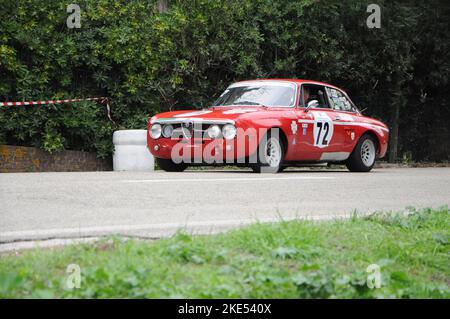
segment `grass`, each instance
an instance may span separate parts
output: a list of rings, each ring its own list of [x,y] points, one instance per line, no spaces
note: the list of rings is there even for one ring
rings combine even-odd
[[[448,207],[438,209],[413,210],[409,215],[376,213],[369,217],[329,222],[293,221],[268,224],[257,224],[224,234],[194,237],[182,232],[171,238],[154,241],[124,240],[117,238],[106,239],[94,244],[85,244],[21,252],[17,255],[4,255],[0,257],[0,298],[50,298],[54,297],[71,298],[109,298],[114,297],[137,298],[450,298],[450,213]],[[78,264],[81,269],[81,287],[70,290],[66,286],[68,275],[66,269],[69,264]],[[380,267],[381,288],[371,289],[367,286],[367,267],[374,263]]]

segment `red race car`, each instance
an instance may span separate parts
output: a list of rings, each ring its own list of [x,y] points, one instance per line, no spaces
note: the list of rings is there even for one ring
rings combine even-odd
[[[149,149],[162,169],[168,171],[183,171],[188,165],[236,165],[249,166],[256,172],[279,172],[285,167],[298,164],[321,163],[344,163],[351,172],[369,172],[377,159],[386,155],[389,131],[386,125],[379,121],[362,115],[345,92],[337,87],[316,81],[293,79],[263,79],[238,82],[230,85],[210,107],[202,110],[176,111],[158,114],[149,119],[147,140]]]

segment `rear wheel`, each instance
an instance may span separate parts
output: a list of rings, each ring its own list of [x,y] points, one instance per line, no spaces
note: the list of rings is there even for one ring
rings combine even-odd
[[[174,162],[170,159],[156,158],[156,161],[159,167],[165,171],[170,172],[180,172],[184,171],[187,167],[187,165],[183,163],[180,163],[178,164]]]
[[[280,140],[278,132],[271,130],[262,140],[258,148],[257,153],[257,162],[249,165],[255,173],[275,173],[279,172],[283,169],[283,165],[284,153],[285,153],[283,144]]]
[[[357,144],[355,148],[346,162],[346,165],[349,170],[353,172],[369,172],[373,167],[375,163],[376,157],[376,142],[374,138],[370,135],[365,134],[361,137]]]

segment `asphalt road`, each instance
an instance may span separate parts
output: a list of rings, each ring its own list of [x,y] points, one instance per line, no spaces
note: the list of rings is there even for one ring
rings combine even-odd
[[[92,237],[110,234],[150,237],[154,238],[169,235],[181,228],[194,233],[211,233],[253,222],[297,218],[326,219],[351,215],[355,210],[360,214],[383,210],[403,210],[409,206],[420,207],[437,207],[450,204],[450,168],[417,168],[413,169],[376,169],[369,173],[352,173],[345,171],[314,170],[290,171],[278,174],[256,174],[240,171],[195,171],[180,173],[156,172],[152,173],[102,172],[74,173],[32,173],[0,174],[0,243],[23,241],[38,239]]]

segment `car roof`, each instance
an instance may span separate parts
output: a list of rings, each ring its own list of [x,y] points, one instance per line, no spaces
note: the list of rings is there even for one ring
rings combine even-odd
[[[296,79],[278,78],[264,78],[260,79],[257,79],[247,80],[236,82],[237,83],[253,82],[258,81],[269,81],[274,82],[272,81],[288,82],[300,84],[304,83],[321,85],[326,86],[327,86],[338,89],[344,91],[338,87],[335,86],[324,82],[314,81],[315,80],[300,79]]]

